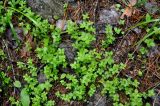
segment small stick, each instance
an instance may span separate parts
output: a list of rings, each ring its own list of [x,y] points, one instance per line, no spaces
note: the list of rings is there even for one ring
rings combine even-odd
[[[98,106],[98,103],[104,98],[101,97],[98,101],[95,106]]]
[[[12,62],[13,60],[11,58],[8,47],[4,39],[3,38],[3,43],[6,49],[7,54],[9,59],[9,63],[10,62],[13,74],[13,79],[16,80],[14,67],[13,66]],[[14,95],[15,93],[15,86],[14,88]]]
[[[96,12],[99,0],[96,0],[94,11],[94,22],[96,22]]]
[[[3,6],[6,7],[6,4],[8,0],[4,0],[4,2]]]
[[[155,103],[159,94],[160,94],[160,90],[158,90],[158,92],[153,102],[153,106],[155,106]]]

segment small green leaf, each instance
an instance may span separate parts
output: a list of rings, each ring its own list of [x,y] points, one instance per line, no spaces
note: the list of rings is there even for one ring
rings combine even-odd
[[[149,51],[144,47],[141,47],[140,49],[140,53],[144,55],[145,54]]]
[[[143,75],[142,71],[138,71],[138,75],[141,76]]]
[[[147,13],[146,17],[146,21],[150,21],[151,20],[151,16]]]
[[[151,97],[155,95],[153,88],[152,90],[149,90],[148,92],[148,96]]]
[[[121,29],[120,28],[114,27],[114,32],[115,30],[116,34],[120,34],[121,33]]]
[[[83,20],[85,20],[89,18],[89,15],[87,14],[83,14]]]
[[[152,106],[148,103],[147,102],[145,106]]]
[[[16,81],[13,83],[15,87],[20,88],[21,86],[21,82],[17,80],[18,81]]]
[[[148,39],[150,38],[147,39],[144,41],[147,45],[147,47],[151,47],[155,46],[155,43],[153,39]]]
[[[30,104],[30,98],[26,90],[26,88],[25,88],[21,90],[20,98],[22,105],[23,106],[29,106]]]

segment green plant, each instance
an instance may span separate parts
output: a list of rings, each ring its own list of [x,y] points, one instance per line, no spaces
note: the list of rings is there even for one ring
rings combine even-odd
[[[120,10],[121,5],[120,4],[116,4],[115,7],[117,11]]]
[[[120,34],[122,30],[120,28],[114,27],[114,32],[115,30],[116,34]]]
[[[16,81],[13,83],[15,87],[20,88],[21,86],[21,82],[20,81]]]
[[[143,74],[143,72],[142,71],[138,71],[138,76],[140,76],[140,78]]]
[[[152,39],[147,39],[144,41],[147,45],[147,47],[151,47],[155,46],[154,40]]]
[[[124,25],[125,24],[125,20],[120,19],[118,23],[121,25]]]
[[[38,70],[33,64],[33,60],[31,59],[29,59],[27,63],[27,64],[22,63],[24,62],[18,62],[18,64],[17,64],[21,69],[26,70],[26,69],[29,70],[29,73],[24,75],[23,77],[27,84],[25,85],[21,91],[21,102],[18,104],[29,104],[27,105],[23,105],[25,106],[29,106],[30,102],[31,102],[33,106],[37,106],[38,104],[38,106],[42,104],[45,104],[52,105],[50,104],[53,103],[52,106],[53,104],[54,106],[54,102],[50,102],[52,101],[47,99],[47,93],[50,89],[53,86],[50,84],[52,80],[50,78],[49,80],[50,76],[51,75],[46,74],[47,79],[42,83],[39,82],[37,78],[38,77],[37,72],[38,74]],[[17,85],[18,82],[14,84],[14,85],[18,86]],[[45,66],[44,69],[44,73],[46,69],[46,68]],[[48,71],[50,71],[49,69]],[[49,75],[49,79],[48,77]]]
[[[67,6],[68,8],[68,3],[65,3],[63,6],[63,7],[66,12]]]
[[[146,3],[147,3],[148,0],[128,0],[130,1],[126,0],[122,0],[125,5],[131,4],[135,3],[134,2],[136,2],[136,6],[138,7],[144,5]],[[132,3],[132,2],[133,2],[133,3]]]
[[[147,3],[148,0],[138,0],[137,4],[135,5],[138,7],[144,5],[146,3]]]
[[[22,105],[23,106],[29,106],[30,104],[30,98],[26,89],[22,89],[21,91],[20,98]]]
[[[122,77],[119,75],[122,70],[125,69],[126,65],[122,63],[116,63],[113,57],[114,55],[112,51],[107,51],[103,49],[99,51],[92,45],[96,40],[95,30],[93,22],[89,21],[89,17],[88,14],[84,14],[82,23],[78,24],[70,20],[67,23],[67,28],[65,32],[63,32],[59,29],[54,26],[49,24],[47,20],[43,20],[40,16],[34,14],[30,9],[26,7],[26,3],[22,0],[12,0],[8,2],[7,8],[3,6],[3,2],[0,2],[0,15],[3,15],[0,18],[0,25],[2,26],[0,30],[0,34],[4,35],[4,32],[8,26],[11,28],[14,36],[17,37],[14,31],[14,27],[15,27],[12,23],[12,19],[16,13],[18,16],[19,26],[23,29],[25,34],[30,33],[36,39],[37,43],[35,51],[36,55],[33,59],[29,58],[27,62],[17,62],[17,67],[23,72],[23,77],[21,81],[15,80],[12,85],[14,85],[20,92],[20,98],[11,97],[9,98],[11,105],[24,106],[42,106],[40,105],[51,106],[56,105],[54,100],[50,100],[48,97],[52,88],[56,87],[53,85],[58,84],[64,87],[68,91],[65,93],[58,91],[54,94],[63,100],[67,101],[76,100],[85,100],[89,97],[93,96],[99,86],[103,86],[102,90],[102,94],[107,95],[111,97],[113,101],[113,105],[118,106],[128,105],[129,106],[143,106],[143,99],[154,95],[154,91],[144,92],[139,92],[138,90],[139,82],[135,79],[130,78],[126,77]],[[69,34],[72,45],[76,52],[75,58],[71,64],[66,59],[65,50],[59,47],[62,42],[62,34]],[[106,29],[105,39],[102,41],[102,45],[106,48],[113,44],[115,40],[116,35],[123,34],[121,29],[107,24]],[[144,39],[137,44],[140,45],[143,41],[150,47],[154,46],[153,40],[148,38],[155,34],[159,34],[159,27],[155,24],[154,28],[147,31],[152,33],[144,37]],[[158,20],[151,20],[151,18],[148,14],[146,17],[146,21],[129,28],[130,29],[134,28],[141,25],[145,25],[147,23],[160,21]],[[9,84],[10,80],[4,72],[1,72],[2,85]],[[121,95],[122,92],[127,98],[124,104],[120,99]],[[62,72],[59,70],[68,68],[74,72]],[[26,46],[28,50],[31,50],[29,43],[30,42],[26,42]],[[4,57],[3,51],[0,51],[0,56]],[[119,24],[124,24],[123,19]],[[130,55],[130,59],[134,59],[132,55]],[[146,51],[142,49],[142,54]],[[40,80],[40,77],[43,77],[43,80]],[[119,8],[118,4],[116,8]],[[141,75],[140,71],[138,75]]]
[[[1,92],[5,94],[6,94],[6,89],[9,89],[5,87],[7,87],[7,85],[8,87],[11,81],[10,77],[7,76],[6,73],[1,70],[0,73],[0,86],[1,84],[0,89],[0,94]]]
[[[141,47],[140,49],[140,53],[144,55],[145,53],[146,55],[148,51],[145,47]]]
[[[0,74],[0,78],[2,82],[2,86],[8,85],[10,82],[10,78],[8,77],[7,76],[4,72],[1,71]]]
[[[143,54],[146,54],[149,48],[153,47],[154,45],[155,47],[155,40],[160,40],[160,38],[158,36],[160,32],[159,29],[158,25],[160,24],[159,22],[160,22],[158,19],[157,21],[153,23],[153,27],[151,28],[147,28],[149,27],[145,28],[148,30],[146,30],[147,34],[138,42],[136,43],[137,47],[138,48],[142,43],[143,45],[143,41],[147,46],[148,47],[144,47],[144,46],[140,48],[140,52]],[[154,20],[155,19],[151,19],[153,18],[148,14],[146,14],[146,19],[145,20],[146,22],[150,22]]]
[[[128,58],[132,60],[134,59],[134,57],[132,53],[128,53]]]
[[[107,25],[105,30],[106,32],[106,36],[105,40],[102,41],[102,45],[105,47],[107,47],[115,41],[115,36],[113,34],[112,26],[111,25]]]
[[[0,59],[3,60],[7,57],[6,56],[3,50],[1,48],[0,51]]]

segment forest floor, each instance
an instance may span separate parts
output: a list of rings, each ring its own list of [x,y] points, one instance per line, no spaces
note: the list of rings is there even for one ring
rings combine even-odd
[[[92,21],[96,29],[94,33],[96,36],[96,41],[92,43],[97,52],[106,51],[113,51],[113,57],[116,64],[123,63],[127,66],[123,70],[118,73],[118,76],[125,78],[131,78],[132,80],[136,80],[140,83],[137,89],[140,92],[146,92],[151,89],[153,89],[156,95],[143,100],[144,103],[148,103],[154,106],[160,106],[160,30],[159,32],[160,26],[160,7],[160,1],[156,0],[137,0],[130,0],[130,2],[125,2],[122,0],[77,0],[68,4],[65,10],[64,17],[50,21],[50,24],[54,25],[58,27],[62,30],[66,30],[66,20],[72,20],[75,22],[80,23],[82,22],[84,13],[89,13],[89,20]],[[10,106],[11,102],[10,101],[14,102],[16,104],[14,100],[9,99],[9,97],[14,97],[17,101],[20,97],[21,92],[20,88],[26,84],[23,76],[26,72],[22,71],[17,65],[17,62],[22,61],[27,64],[28,59],[32,58],[34,63],[38,68],[37,70],[41,69],[45,67],[47,63],[41,65],[40,59],[36,55],[37,53],[35,51],[38,46],[35,44],[38,44],[41,48],[42,44],[38,42],[39,38],[31,36],[31,33],[27,33],[24,37],[24,32],[19,26],[21,22],[16,20],[18,20],[16,14],[12,18],[12,24],[14,27],[15,32],[16,32],[21,43],[19,44],[15,38],[13,38],[14,35],[11,26],[6,26],[5,32],[0,35],[4,35],[0,39],[0,71],[4,72],[0,74],[0,91],[0,105],[5,106]],[[106,96],[101,96],[97,93],[85,101],[78,101],[66,102],[60,98],[56,97],[55,92],[60,91],[63,93],[65,93],[69,91],[57,81],[54,81],[54,85],[50,91],[47,95],[48,98],[55,101],[57,106],[112,106],[111,102],[110,97]],[[106,35],[106,25],[112,25],[115,35],[115,41],[107,47],[103,44]],[[45,81],[44,75],[38,71],[38,78],[39,83]],[[123,92],[119,92],[121,102],[128,100],[126,95],[123,95]],[[68,70],[65,70],[61,67],[59,70],[58,74],[68,73]],[[67,34],[63,34],[62,39],[63,42],[67,42],[68,40]],[[67,54],[72,56],[67,58],[74,58],[70,52],[75,52],[65,49]],[[64,44],[62,48],[64,48],[71,44]],[[29,43],[31,47],[28,47],[28,43]],[[20,80],[21,84],[18,84]]]

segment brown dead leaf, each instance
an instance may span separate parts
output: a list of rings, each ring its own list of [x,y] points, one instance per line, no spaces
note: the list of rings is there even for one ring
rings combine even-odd
[[[130,17],[132,14],[133,10],[134,9],[130,7],[126,7],[124,12],[123,13],[120,18],[123,19],[124,19],[124,16]]]
[[[20,54],[21,58],[25,57],[25,58],[29,56],[30,56],[30,52],[27,51],[25,47],[24,47],[20,50]]]
[[[28,34],[26,37],[26,38],[25,42],[20,52],[20,56],[23,58],[24,56],[26,58],[30,56],[31,52],[32,51],[28,50],[29,48],[28,47],[32,48],[36,45],[35,44],[33,41],[33,37],[32,36]]]
[[[130,2],[127,7],[126,7],[124,12],[123,13],[120,18],[123,19],[124,19],[124,16],[130,17],[132,14],[134,10],[133,6],[136,5],[137,1],[138,0],[130,0]]]
[[[26,42],[27,42],[32,46],[30,47],[34,47],[35,43],[33,42],[33,38],[29,33],[26,37]]]

